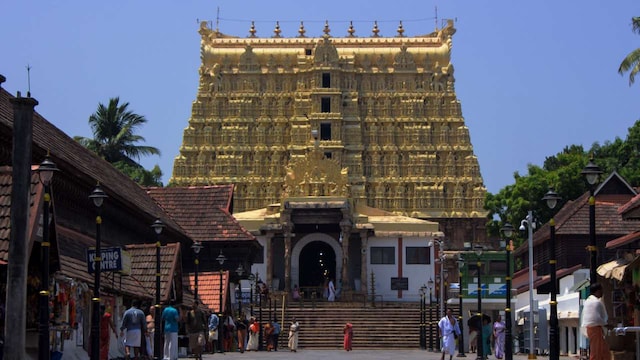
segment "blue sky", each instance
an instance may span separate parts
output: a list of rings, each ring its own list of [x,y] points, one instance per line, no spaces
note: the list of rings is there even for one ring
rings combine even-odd
[[[455,67],[456,89],[487,189],[494,193],[512,182],[514,172],[526,173],[527,164],[541,165],[545,158],[562,150],[566,145],[581,144],[588,148],[595,142],[603,142],[626,137],[627,130],[640,116],[640,82],[629,88],[627,78],[616,74],[619,63],[631,50],[640,47],[640,36],[631,32],[631,16],[640,16],[640,0],[597,1],[593,0],[541,1],[432,1],[250,1],[74,1],[31,0],[27,1],[7,1],[2,5],[0,71],[8,80],[2,86],[13,94],[27,91],[27,65],[31,65],[31,93],[39,102],[36,110],[69,135],[92,136],[87,121],[99,103],[116,96],[129,103],[132,110],[145,116],[149,121],[140,132],[149,145],[159,147],[162,155],[141,159],[146,168],[159,164],[168,183],[197,90],[200,43],[197,19],[214,21],[219,6],[219,30],[230,35],[247,37],[251,20],[255,20],[259,36],[271,36],[276,21],[280,21],[284,36],[295,36],[300,20],[304,21],[308,36],[320,36],[325,19],[329,21],[333,36],[344,36],[352,19],[358,36],[370,36],[374,20],[378,21],[382,36],[393,36],[401,19],[408,36],[430,33],[435,28],[435,7],[439,18],[455,19],[457,31],[453,38],[452,61]]]

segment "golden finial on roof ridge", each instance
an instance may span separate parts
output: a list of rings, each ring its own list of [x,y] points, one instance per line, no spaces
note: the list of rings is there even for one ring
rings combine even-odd
[[[377,37],[381,36],[379,34],[380,31],[378,27],[377,21],[374,21],[374,26],[372,31],[373,33],[373,37]]]
[[[399,25],[397,29],[398,37],[401,37],[405,36],[403,34],[405,30],[404,31],[403,25],[401,20],[399,23]]]
[[[355,31],[353,24],[353,23],[351,20],[350,23],[349,27],[347,31],[349,35],[347,36],[352,37],[356,36],[354,35]]]
[[[256,33],[255,24],[253,20],[251,23],[250,31],[249,29],[250,36],[248,36],[252,38],[256,37]]]
[[[280,34],[282,32],[279,25],[279,21],[276,21],[276,25],[274,31],[274,36],[275,38],[279,38],[281,37]]]
[[[299,26],[298,33],[299,33],[298,37],[304,38],[305,36],[306,31],[304,27],[303,21],[300,22],[300,28]]]
[[[326,36],[330,36],[330,30],[328,22],[328,20],[325,20],[325,24],[323,30],[323,31],[325,35]]]

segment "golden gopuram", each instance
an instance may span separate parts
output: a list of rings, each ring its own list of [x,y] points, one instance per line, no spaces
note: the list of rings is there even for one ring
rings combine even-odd
[[[401,22],[394,36],[383,37],[376,23],[368,36],[357,35],[353,25],[347,28],[344,36],[334,37],[327,22],[320,37],[308,37],[302,22],[295,37],[283,38],[279,24],[268,37],[259,37],[253,23],[247,37],[228,36],[201,22],[201,61],[198,91],[169,184],[176,186],[235,184],[233,212],[254,210],[281,203],[285,197],[348,196],[354,203],[384,210],[399,215],[438,222],[450,248],[462,248],[463,241],[485,241],[486,212],[483,208],[486,190],[455,90],[454,66],[451,62],[452,38],[456,31],[451,20],[445,26],[425,35],[407,36]],[[319,168],[309,157],[318,155],[332,166]],[[323,176],[308,176],[314,171],[325,171]]]

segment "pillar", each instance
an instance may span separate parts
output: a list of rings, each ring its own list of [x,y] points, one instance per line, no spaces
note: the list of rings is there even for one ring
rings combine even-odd
[[[349,275],[349,241],[352,225],[350,220],[344,219],[340,223],[342,243],[342,251],[343,255],[342,262],[342,292],[346,291],[351,289],[351,281]]]
[[[273,272],[272,245],[273,236],[274,236],[273,232],[268,232],[265,237],[265,251],[266,279],[266,283],[269,288],[273,286],[272,280],[273,276]],[[276,290],[278,289],[273,289]]]
[[[361,285],[361,290],[366,294],[368,287],[368,282],[367,275],[368,277],[367,263],[368,233],[367,229],[360,232],[361,244],[361,269],[360,273]]]

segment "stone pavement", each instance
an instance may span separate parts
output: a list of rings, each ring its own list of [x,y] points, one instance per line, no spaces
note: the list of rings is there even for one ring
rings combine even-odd
[[[278,359],[323,360],[392,360],[439,360],[442,354],[418,349],[412,350],[359,350],[355,349],[351,352],[347,352],[343,350],[307,350],[301,349],[296,352],[291,352],[285,349],[277,352],[255,352],[215,354],[205,354],[202,360],[247,360],[252,359],[261,360]],[[458,357],[454,355],[453,359],[459,359],[476,360],[476,354],[466,354],[466,357]],[[518,354],[513,357],[514,360],[524,360],[528,358],[527,354]],[[547,356],[537,356],[541,359],[547,359]],[[488,360],[495,360],[495,357],[490,356]],[[564,359],[572,359],[569,357],[561,357]]]

